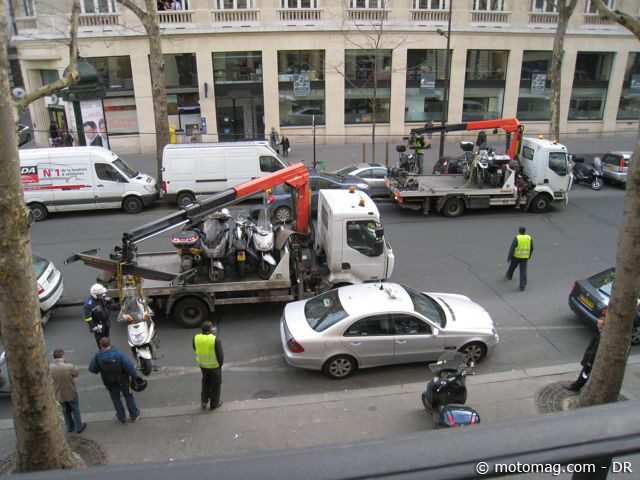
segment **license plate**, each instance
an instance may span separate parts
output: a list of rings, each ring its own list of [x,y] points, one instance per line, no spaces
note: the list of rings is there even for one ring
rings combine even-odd
[[[581,301],[587,306],[591,309],[593,309],[594,305],[594,303],[588,299],[585,295],[581,295],[580,298]]]
[[[237,261],[245,261],[246,259],[246,257],[245,252],[238,252],[237,257]]]

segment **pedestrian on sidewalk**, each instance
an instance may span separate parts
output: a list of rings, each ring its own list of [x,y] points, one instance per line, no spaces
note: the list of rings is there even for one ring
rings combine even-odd
[[[532,254],[534,249],[531,236],[526,234],[526,228],[522,226],[519,229],[519,234],[514,237],[509,251],[508,258],[509,266],[506,275],[507,279],[511,280],[516,268],[520,266],[520,290],[524,291],[527,283],[527,267],[528,261]]]
[[[274,126],[273,128],[272,126],[269,140],[271,148],[279,154],[280,153],[279,146],[280,141],[279,139],[279,135]]]
[[[61,349],[56,349],[53,353],[54,362],[50,364],[50,371],[53,382],[54,391],[56,399],[60,405],[65,424],[68,432],[75,432],[79,434],[85,430],[87,424],[82,422],[79,406],[79,401],[75,379],[79,374],[78,369],[72,364],[65,361],[64,356],[64,351]]]
[[[90,372],[96,374],[100,373],[104,384],[108,391],[116,411],[116,417],[122,424],[126,424],[126,415],[120,395],[124,396],[130,416],[132,422],[136,422],[140,418],[141,413],[137,406],[131,391],[131,383],[136,380],[137,375],[135,367],[132,361],[123,353],[111,347],[109,338],[100,338],[100,349],[90,362],[89,369]]]
[[[112,304],[112,299],[106,295],[107,291],[103,285],[96,283],[90,289],[90,296],[85,303],[83,307],[84,313],[84,318],[90,330],[94,335],[98,347],[100,347],[100,338],[109,338],[110,330],[110,321],[109,317]]]
[[[604,318],[599,318],[597,322],[597,328],[586,349],[581,362],[582,369],[576,381],[564,387],[566,389],[573,392],[578,392],[588,380],[598,349],[600,340],[601,332],[604,322]]]
[[[220,407],[224,403],[220,400],[221,380],[221,368],[224,361],[224,357],[220,339],[212,333],[212,325],[210,321],[204,321],[201,326],[202,333],[196,334],[193,340],[193,349],[195,353],[196,360],[201,369],[202,373],[201,405],[202,409],[206,409],[208,404],[211,411]]]
[[[283,149],[283,155],[284,157],[288,157],[290,147],[290,143],[288,138],[283,134],[281,141],[282,151]]]

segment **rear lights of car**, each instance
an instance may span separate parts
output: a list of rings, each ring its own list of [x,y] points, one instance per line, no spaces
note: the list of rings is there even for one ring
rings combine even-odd
[[[572,293],[576,293],[577,287],[577,282],[574,282],[571,292]]]
[[[619,173],[623,173],[624,171],[624,164],[625,162],[624,157],[621,157],[620,159],[620,163],[618,167],[618,171]]]
[[[291,353],[300,353],[304,352],[304,348],[292,337],[287,341],[287,347]]]
[[[162,188],[164,193],[166,194],[167,192],[166,181],[163,181],[162,184]]]
[[[42,295],[40,294],[44,293],[45,289],[38,283],[37,285],[37,289],[38,295]]]

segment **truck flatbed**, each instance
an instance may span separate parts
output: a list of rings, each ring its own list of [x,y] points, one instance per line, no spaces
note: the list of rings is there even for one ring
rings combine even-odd
[[[458,194],[463,195],[500,195],[513,196],[515,190],[509,187],[495,188],[487,187],[481,188],[474,181],[470,182],[462,175],[454,174],[456,175],[413,175],[409,178],[418,182],[418,190],[401,190],[397,188],[397,182],[393,181],[388,182],[393,194],[397,194],[404,198],[415,197],[421,198],[431,196],[440,197],[444,195]]]

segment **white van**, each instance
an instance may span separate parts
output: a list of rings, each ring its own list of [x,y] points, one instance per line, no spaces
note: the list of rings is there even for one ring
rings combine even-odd
[[[286,167],[266,141],[255,141],[251,142],[236,142],[181,144],[174,144],[165,146],[162,159],[163,185],[166,201],[175,202],[180,208],[193,203],[198,195],[210,195],[235,186],[264,175]]]
[[[155,179],[132,168],[114,153],[104,147],[63,147],[19,150],[21,174],[21,185],[27,206],[33,211],[35,221],[42,221],[52,212],[93,209],[122,208],[129,213],[137,213],[145,206],[155,201],[159,196]]]

